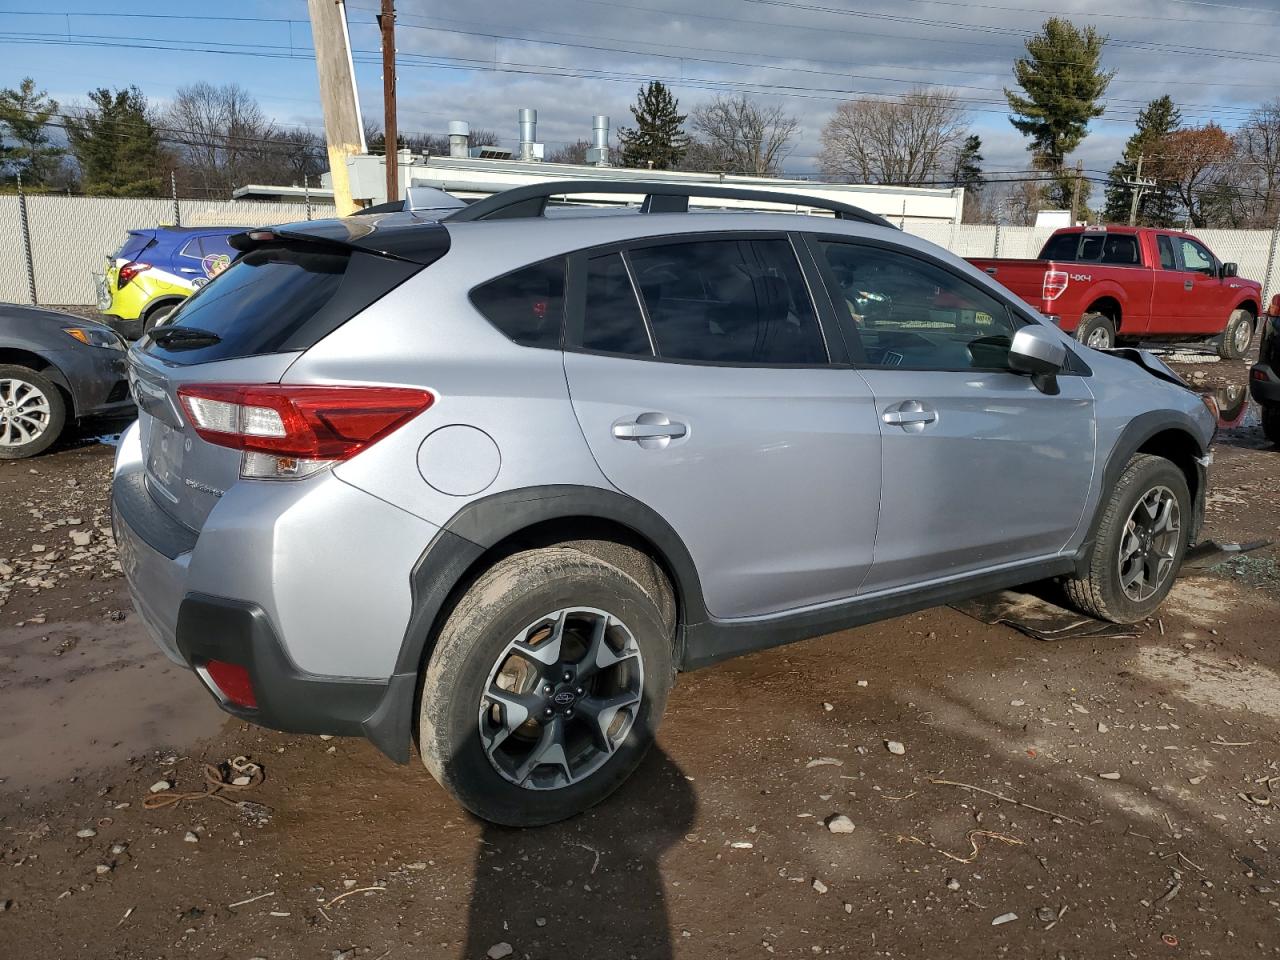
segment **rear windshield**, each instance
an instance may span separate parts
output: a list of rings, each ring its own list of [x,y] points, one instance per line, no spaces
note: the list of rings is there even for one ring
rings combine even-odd
[[[1140,266],[1141,262],[1137,237],[1133,234],[1090,232],[1055,234],[1046,243],[1040,254],[1040,259],[1064,262],[1090,262],[1121,266]]]
[[[220,339],[216,344],[188,349],[176,346],[170,350],[150,341],[144,349],[174,363],[187,364],[306,349],[421,269],[421,265],[339,247],[308,243],[281,243],[257,248],[244,254],[191,297],[170,318],[169,325],[209,331]]]
[[[127,234],[122,244],[112,256],[117,259],[134,260],[145,250],[155,243],[154,237],[132,232]]]

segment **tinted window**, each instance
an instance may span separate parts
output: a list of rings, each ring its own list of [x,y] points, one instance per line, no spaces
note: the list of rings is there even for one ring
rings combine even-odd
[[[822,242],[820,246],[839,287],[839,293],[865,352],[867,364],[876,366],[944,370],[1005,368],[1016,324],[1004,304],[974,285],[937,266],[903,253],[850,243]]]
[[[560,343],[565,277],[565,260],[558,258],[527,267],[479,286],[471,294],[472,302],[491,323],[512,340],[521,345],[537,347],[558,347]]]
[[[583,328],[583,346],[590,350],[647,356],[652,356],[652,350],[637,299],[624,263],[620,254],[614,253],[588,261],[586,276],[585,311]]]
[[[1157,238],[1158,249],[1160,258],[1161,268],[1167,270],[1177,270],[1177,265],[1171,238],[1165,235],[1159,235]]]
[[[628,253],[648,313],[658,355],[665,359],[769,365],[826,363],[829,357],[801,270],[788,241],[770,239],[697,241],[639,248]]]
[[[120,248],[114,253],[112,257],[127,260],[134,260],[146,249],[155,244],[154,238],[139,233],[129,232]]]
[[[1129,235],[1118,234],[1107,236],[1103,246],[1102,264],[1135,266],[1140,264],[1140,259],[1136,235]]]
[[[1197,242],[1188,238],[1179,238],[1184,266],[1187,271],[1210,273],[1214,271],[1213,257],[1209,253],[1206,248]]]
[[[1099,235],[1082,234],[1077,261],[1091,262],[1099,259],[1103,250],[1105,238]]]
[[[1040,254],[1040,259],[1046,259],[1064,261],[1075,261],[1080,234],[1076,233],[1067,233],[1053,235],[1046,243]]]
[[[275,352],[306,349],[418,271],[422,265],[313,244],[273,244],[248,251],[188,299],[167,323],[210,331],[219,337],[217,344],[191,349],[169,349],[150,341],[145,348],[174,362],[188,364]]]

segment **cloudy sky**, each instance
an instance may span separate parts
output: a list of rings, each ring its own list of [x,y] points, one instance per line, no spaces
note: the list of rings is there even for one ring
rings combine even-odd
[[[1109,38],[1103,62],[1116,72],[1102,117],[1077,155],[1093,176],[1103,176],[1119,152],[1143,103],[1166,92],[1175,98],[1189,124],[1214,121],[1233,130],[1258,103],[1279,95],[1280,0],[980,0],[555,0],[448,4],[435,0],[399,0],[400,122],[402,130],[442,132],[451,118],[494,130],[510,145],[516,135],[516,110],[527,105],[539,109],[539,137],[549,149],[589,135],[593,113],[611,114],[615,127],[627,123],[637,87],[648,78],[671,84],[685,110],[720,92],[745,92],[781,106],[799,119],[798,138],[783,168],[788,175],[814,172],[822,124],[839,102],[857,95],[893,96],[918,85],[948,87],[963,99],[993,175],[1026,168],[1025,140],[1010,126],[1001,88],[1011,82],[1011,65],[1026,38],[1054,13],[1094,25]],[[136,84],[160,105],[180,85],[197,80],[240,82],[283,124],[322,130],[305,0],[226,0],[208,7],[135,0],[122,12],[79,0],[0,0],[0,86],[11,86],[28,74],[66,104],[92,87]],[[374,119],[382,115],[375,0],[349,0],[348,13],[363,110]]]

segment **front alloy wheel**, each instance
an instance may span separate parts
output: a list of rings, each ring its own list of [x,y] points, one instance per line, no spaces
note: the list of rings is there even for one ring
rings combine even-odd
[[[1144,603],[1157,593],[1169,578],[1178,554],[1181,533],[1180,512],[1176,496],[1167,486],[1157,486],[1146,493],[1135,505],[1126,523],[1119,550],[1119,574],[1121,586],[1126,596],[1136,603]]]
[[[493,667],[480,703],[479,730],[485,753],[495,770],[507,781],[526,789],[555,789],[577,783],[592,775],[609,759],[630,730],[643,696],[643,658],[634,636],[621,620],[598,608],[566,608],[537,619],[511,639]]]
[[[1191,515],[1192,501],[1185,474],[1171,460],[1147,454],[1137,454],[1129,461],[1102,504],[1086,566],[1075,576],[1064,580],[1066,592],[1076,606],[1095,617],[1119,623],[1134,623],[1151,616],[1171,589],[1188,546],[1186,525]]]
[[[56,440],[64,425],[66,413],[65,402],[58,388],[42,375],[30,369],[13,365],[0,365],[0,459],[19,459],[35,455],[45,450]]]

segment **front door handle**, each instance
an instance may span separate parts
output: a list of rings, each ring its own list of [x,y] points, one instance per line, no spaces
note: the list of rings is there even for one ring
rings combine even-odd
[[[687,424],[670,420],[666,414],[651,412],[639,415],[635,420],[626,420],[615,422],[612,428],[612,433],[615,439],[637,442],[643,449],[652,449],[666,447],[671,440],[685,437],[688,432]]]
[[[882,421],[887,424],[899,426],[909,432],[922,432],[926,426],[939,420],[937,412],[919,401],[908,400],[887,409],[882,415]]]
[[[1188,291],[1192,291],[1194,288],[1194,281],[1190,279],[1184,281],[1184,290]]]

